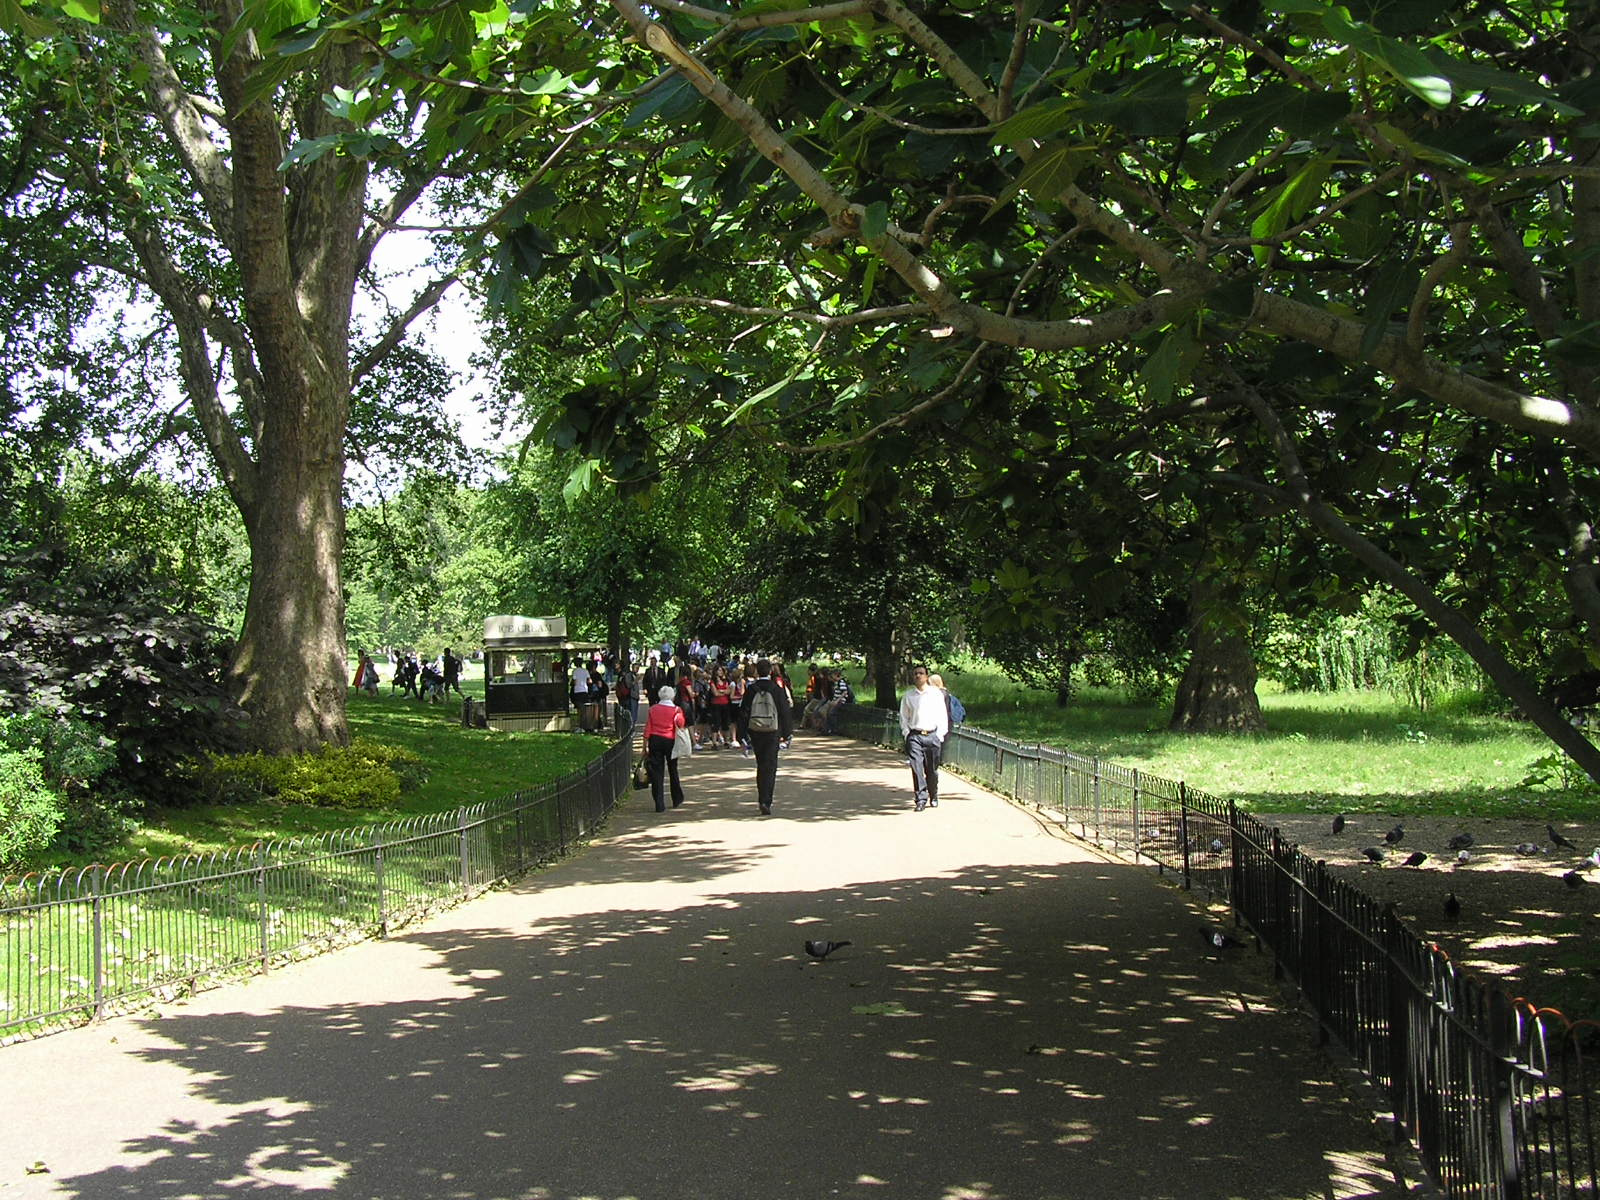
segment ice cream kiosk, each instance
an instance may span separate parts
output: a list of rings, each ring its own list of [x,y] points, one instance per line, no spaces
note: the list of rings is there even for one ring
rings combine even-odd
[[[574,729],[575,719],[569,703],[571,665],[579,658],[589,659],[602,643],[569,641],[565,616],[533,617],[502,615],[485,618],[484,632],[485,691],[484,716],[490,729],[521,731],[561,731]]]

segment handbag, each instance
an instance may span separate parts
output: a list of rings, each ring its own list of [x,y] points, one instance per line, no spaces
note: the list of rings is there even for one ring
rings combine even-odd
[[[650,782],[646,760],[642,759],[637,762],[633,772],[632,785],[634,790],[643,790],[650,787]]]
[[[674,739],[674,747],[671,755],[672,759],[686,759],[691,757],[693,753],[693,740],[689,730],[685,727],[680,727],[675,728]]]

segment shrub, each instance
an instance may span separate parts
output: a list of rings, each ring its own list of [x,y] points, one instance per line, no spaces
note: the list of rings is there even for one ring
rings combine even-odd
[[[0,752],[0,870],[23,870],[51,843],[62,821],[62,798],[46,783],[37,754],[7,750]]]
[[[245,803],[267,799],[316,807],[359,809],[386,808],[396,803],[403,792],[413,790],[427,775],[421,758],[410,750],[365,739],[357,739],[348,747],[325,746],[312,753],[279,757],[258,752],[213,756],[196,767],[194,781],[197,794],[214,803]]]
[[[36,711],[0,716],[0,851],[0,865],[12,870],[28,865],[50,845],[88,854],[120,841],[129,826],[126,811],[136,802],[123,792],[95,790],[93,786],[113,765],[116,758],[108,740],[89,724]]]

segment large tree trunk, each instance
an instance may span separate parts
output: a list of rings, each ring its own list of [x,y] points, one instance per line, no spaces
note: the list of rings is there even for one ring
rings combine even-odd
[[[340,570],[344,538],[342,498],[342,455],[328,455],[326,446],[316,455],[289,446],[278,459],[283,469],[262,474],[259,499],[245,516],[252,557],[251,580],[243,628],[229,671],[234,691],[251,718],[251,742],[259,747],[279,752],[309,750],[325,743],[348,744],[346,719],[347,671],[343,599]]]
[[[1255,690],[1258,676],[1251,647],[1243,629],[1219,612],[1211,584],[1197,582],[1192,596],[1188,663],[1178,686],[1169,729],[1182,732],[1257,732],[1266,729]]]
[[[895,636],[892,630],[884,630],[876,637],[869,654],[871,673],[875,690],[874,705],[881,709],[892,710],[899,707],[896,676]]]

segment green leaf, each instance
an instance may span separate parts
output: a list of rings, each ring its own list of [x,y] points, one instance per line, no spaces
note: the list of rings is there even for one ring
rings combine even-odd
[[[1022,147],[1054,134],[1067,125],[1070,117],[1083,107],[1083,101],[1075,97],[1058,97],[1027,108],[1006,121],[996,129],[993,138],[994,144]]]
[[[1252,224],[1251,231],[1254,239],[1270,240],[1283,232],[1292,221],[1298,220],[1307,213],[1318,198],[1329,173],[1330,163],[1327,159],[1317,158],[1305,164],[1271,197],[1266,207]],[[1255,246],[1254,253],[1258,263],[1265,263],[1271,256],[1272,248],[1267,246]]]
[[[873,201],[866,207],[861,225],[863,237],[868,240],[884,237],[888,228],[888,210],[886,201]]]
[[[570,474],[563,488],[563,497],[569,505],[573,503],[593,489],[597,480],[600,465],[597,459],[588,459],[579,464]]]
[[[1020,191],[1027,190],[1040,204],[1056,204],[1061,194],[1073,183],[1090,152],[1074,144],[1053,142],[1037,150],[1016,178],[1003,189],[990,208],[988,215],[992,216],[1012,201]]]
[[[518,89],[525,95],[547,95],[566,90],[572,83],[571,77],[555,69],[550,69],[521,77],[518,81]]]
[[[1171,328],[1163,338],[1156,350],[1140,367],[1138,376],[1150,404],[1160,405],[1169,402],[1178,383],[1188,380],[1200,350],[1189,325],[1185,323]]]

